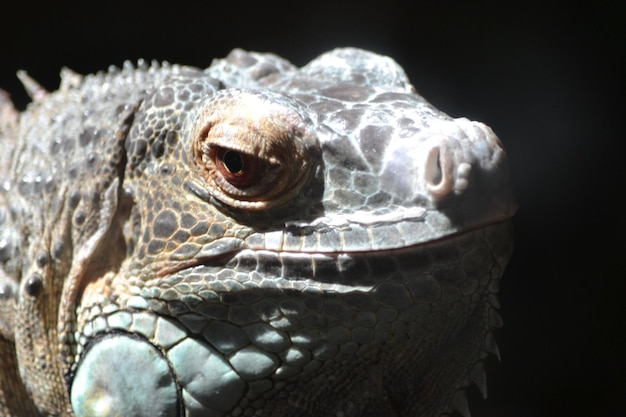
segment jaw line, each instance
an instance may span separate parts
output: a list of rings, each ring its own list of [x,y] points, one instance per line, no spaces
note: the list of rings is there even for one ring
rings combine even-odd
[[[460,236],[472,233],[478,230],[489,226],[508,221],[510,219],[505,217],[496,221],[487,222],[465,230],[453,232],[449,234],[424,242],[403,246],[385,248],[381,249],[363,250],[331,251],[327,252],[300,250],[275,250],[260,248],[249,248],[244,245],[228,251],[205,256],[201,256],[183,260],[166,260],[155,265],[156,277],[160,278],[182,272],[198,266],[217,267],[245,251],[249,251],[255,253],[273,253],[279,255],[284,254],[290,256],[302,255],[303,258],[307,257],[320,256],[332,258],[338,258],[342,256],[364,256],[372,258],[391,255],[395,253],[403,253],[416,251],[431,245],[435,245]]]

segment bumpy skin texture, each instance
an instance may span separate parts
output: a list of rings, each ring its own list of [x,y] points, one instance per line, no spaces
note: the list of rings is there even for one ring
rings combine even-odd
[[[464,390],[473,380],[486,396],[483,361],[488,352],[498,353],[490,330],[500,324],[496,296],[499,280],[512,249],[509,219],[516,209],[509,186],[505,154],[495,134],[483,124],[448,117],[418,95],[399,66],[389,58],[351,48],[326,53],[300,69],[275,55],[235,51],[204,70],[174,65],[141,64],[86,77],[64,70],[59,91],[47,93],[22,74],[34,102],[20,115],[0,90],[0,171],[3,181],[0,193],[0,411],[7,416],[440,416],[457,411],[468,416]]]

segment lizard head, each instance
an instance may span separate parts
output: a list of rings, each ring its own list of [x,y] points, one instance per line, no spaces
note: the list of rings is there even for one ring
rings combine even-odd
[[[56,211],[51,221],[36,223],[47,239],[32,238],[33,253],[52,244],[58,228],[64,232],[62,271],[54,255],[38,266],[24,255],[25,272],[44,270],[40,286],[21,285],[38,291],[22,296],[26,313],[39,318],[41,299],[59,303],[58,352],[72,410],[76,416],[131,415],[135,416],[328,415],[440,415],[464,403],[458,396],[472,379],[484,389],[480,365],[488,351],[495,351],[490,329],[499,324],[495,298],[498,281],[511,252],[511,231],[507,221],[516,210],[509,183],[506,155],[498,138],[486,125],[445,115],[417,94],[401,68],[391,59],[348,47],[325,54],[300,69],[275,56],[237,51],[203,71],[183,67],[133,69],[81,81],[69,76],[61,92],[42,98],[40,108],[62,103],[70,110],[52,119],[42,112],[51,133],[76,123],[77,145],[89,149],[95,172],[77,151],[67,152],[60,141],[55,148],[61,155],[37,154],[36,168],[54,166],[59,192],[68,196],[68,205],[44,194],[45,203],[28,210],[36,220]],[[49,371],[45,363],[34,372],[22,371],[31,387]],[[65,275],[63,287],[48,296],[48,287]],[[98,140],[113,150],[98,153]],[[26,362],[31,350],[24,349],[18,359]]]
[[[504,149],[496,136],[485,124],[447,117],[419,96],[393,61],[356,50],[339,50],[317,59],[301,70],[276,71],[254,80],[248,61],[261,55],[232,56],[230,62],[218,61],[199,78],[178,77],[143,100],[126,141],[129,161],[124,178],[125,190],[133,206],[125,232],[132,252],[103,291],[100,280],[86,286],[81,302],[84,307],[78,321],[83,331],[72,388],[72,403],[80,416],[114,403],[126,414],[151,415],[156,409],[192,413],[209,411],[219,416],[252,408],[252,400],[287,412],[315,410],[313,392],[323,393],[331,404],[322,413],[341,411],[373,385],[402,381],[402,390],[420,398],[421,379],[435,378],[438,371],[418,370],[423,362],[438,370],[449,357],[466,363],[440,392],[441,404],[449,404],[484,357],[492,323],[472,322],[491,313],[497,280],[510,254],[508,218],[515,212]],[[331,384],[321,387],[320,380],[331,378],[341,363],[367,367],[368,377],[354,377],[352,392]],[[123,351],[124,364],[131,358],[133,373],[113,375],[103,363]],[[286,400],[262,400],[283,389],[300,397],[300,405],[288,394]],[[391,393],[393,407],[408,410],[415,405]],[[226,65],[243,79],[219,79]],[[146,391],[164,391],[156,403]],[[110,313],[102,317],[105,303]]]

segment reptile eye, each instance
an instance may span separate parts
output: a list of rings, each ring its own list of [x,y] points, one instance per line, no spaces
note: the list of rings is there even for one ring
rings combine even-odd
[[[262,163],[254,157],[234,150],[223,148],[218,148],[213,152],[214,156],[214,162],[220,175],[229,183],[236,187],[245,188],[254,184],[259,180],[262,173]]]
[[[192,150],[193,157],[210,195],[228,205],[242,209],[257,210],[284,204],[308,181],[314,164],[319,158],[319,147],[314,135],[308,129],[307,120],[301,114],[299,105],[278,94],[266,92],[257,92],[234,89],[220,91],[205,104],[195,122]]]

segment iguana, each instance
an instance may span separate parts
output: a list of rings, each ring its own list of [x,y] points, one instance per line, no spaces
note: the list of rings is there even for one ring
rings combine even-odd
[[[171,417],[300,416],[441,416],[457,412],[470,416],[464,391],[473,380],[486,397],[483,361],[489,352],[498,354],[491,329],[500,325],[497,296],[499,280],[512,251],[510,218],[516,207],[510,188],[506,155],[496,135],[485,124],[449,117],[419,96],[400,66],[392,59],[355,48],[329,51],[300,68],[275,55],[235,50],[206,69],[141,61],[85,77],[63,68],[58,91],[48,92],[22,71],[19,76],[34,101],[18,113],[5,92],[0,93],[0,364],[0,409],[3,416],[166,416]]]

